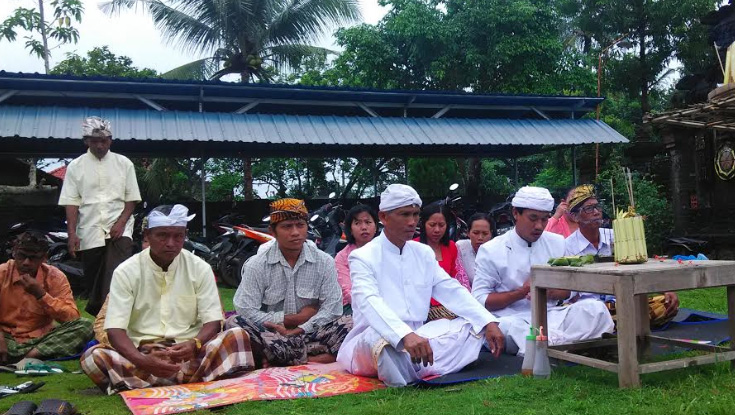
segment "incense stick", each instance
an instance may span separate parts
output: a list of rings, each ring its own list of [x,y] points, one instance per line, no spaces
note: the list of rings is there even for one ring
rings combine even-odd
[[[611,188],[612,206],[613,210],[613,214],[616,218],[617,212],[615,204],[615,199],[614,192],[615,194],[613,178],[612,177],[610,178]]]

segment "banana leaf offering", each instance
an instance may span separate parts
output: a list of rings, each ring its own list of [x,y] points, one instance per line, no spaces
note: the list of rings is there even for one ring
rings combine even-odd
[[[644,225],[642,216],[636,214],[633,208],[630,208],[626,211],[622,211],[617,212],[617,217],[613,222],[613,228],[615,236],[615,243],[614,247],[615,261],[620,264],[636,264],[645,263],[648,258]]]
[[[556,258],[553,258],[548,261],[548,264],[552,266],[566,266],[581,267],[581,266],[594,263],[594,255],[584,255],[582,256],[568,256]]]

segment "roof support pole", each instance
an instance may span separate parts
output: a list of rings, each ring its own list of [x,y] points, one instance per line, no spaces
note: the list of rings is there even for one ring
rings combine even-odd
[[[201,182],[202,216],[202,235],[205,239],[207,236],[207,232],[206,225],[207,227],[206,212],[206,166],[207,158],[202,157],[201,174]]]
[[[256,101],[251,102],[235,111],[235,113],[239,114],[243,114],[248,112],[251,109],[258,105],[261,102],[258,100],[254,100]]]
[[[575,187],[578,185],[577,166],[577,159],[576,146],[572,146],[571,150],[572,162],[572,176],[573,184]]]
[[[372,117],[379,117],[379,115],[373,110],[363,103],[359,102],[354,103],[367,113]]]
[[[440,118],[454,106],[451,105],[447,105],[440,110],[431,117],[435,119]]]
[[[530,107],[533,111],[544,119],[546,120],[550,120],[550,117],[543,112],[534,107]]]
[[[19,91],[17,90],[9,90],[0,95],[0,102],[2,102],[16,94]]]
[[[516,158],[513,159],[514,175],[514,187],[519,188],[519,176],[518,159]]]
[[[166,108],[149,99],[144,97],[140,95],[135,94],[134,97],[152,108],[158,111],[166,111]]]

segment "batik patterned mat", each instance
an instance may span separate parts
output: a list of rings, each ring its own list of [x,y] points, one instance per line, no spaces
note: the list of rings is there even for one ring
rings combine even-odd
[[[159,387],[128,391],[121,394],[128,407],[134,415],[157,415],[172,414],[211,408],[248,401],[325,397],[344,394],[362,393],[384,388],[384,384],[378,380],[350,375],[336,363],[325,365],[308,365],[280,368],[268,368],[251,372],[244,376],[234,379],[216,381],[165,387]]]

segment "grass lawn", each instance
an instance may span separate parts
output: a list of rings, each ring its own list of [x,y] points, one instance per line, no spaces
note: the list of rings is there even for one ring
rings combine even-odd
[[[646,375],[642,376],[644,388],[633,390],[619,390],[616,376],[611,373],[584,367],[567,367],[556,370],[549,381],[524,378],[515,376],[492,379],[439,388],[421,388],[411,387],[320,399],[244,403],[201,413],[234,414],[398,414],[438,414],[451,413],[524,414],[528,413],[565,414],[577,413],[610,414],[731,414],[735,406],[735,379],[727,363],[706,366]],[[70,401],[84,414],[112,415],[129,413],[121,398],[101,394],[83,374],[65,374],[43,377],[47,385],[32,394],[11,396],[0,400],[0,412],[4,412],[17,400],[31,400],[37,403],[46,398],[58,398]],[[680,292],[682,307],[726,313],[726,300],[724,288]],[[0,374],[0,384],[15,385],[27,379],[10,374]],[[232,309],[233,289],[220,289],[225,309]],[[74,361],[63,364],[71,370],[78,370],[78,363]]]

